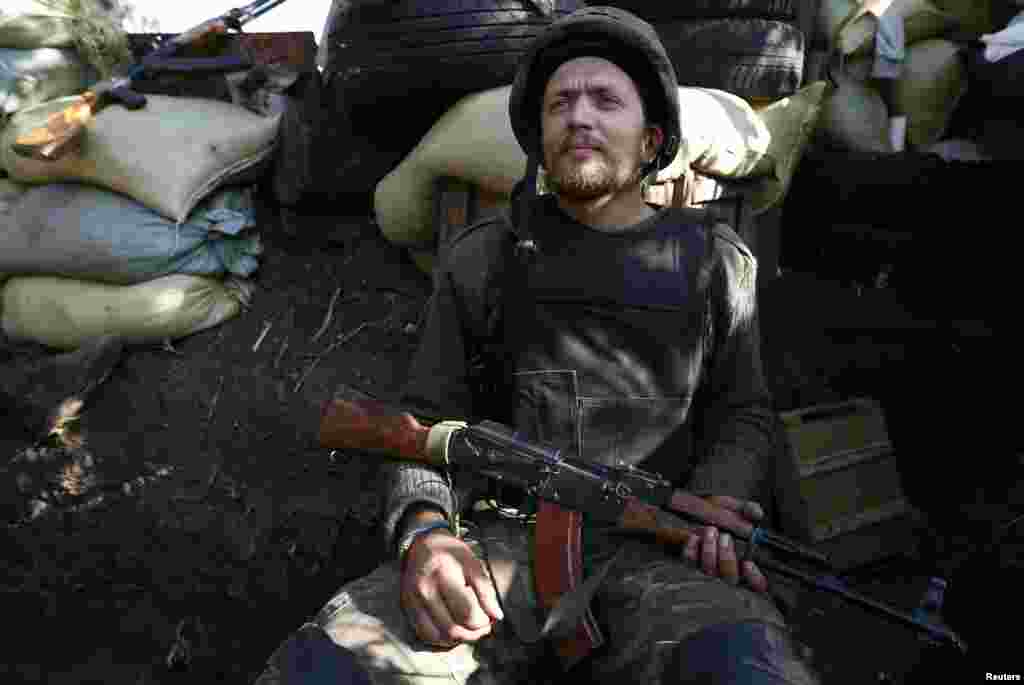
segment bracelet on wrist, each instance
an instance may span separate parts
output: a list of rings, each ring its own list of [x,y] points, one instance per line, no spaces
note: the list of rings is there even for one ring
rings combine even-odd
[[[447,520],[438,520],[424,525],[418,526],[407,532],[399,542],[397,549],[397,557],[401,560],[419,537],[435,530],[441,529],[445,529],[452,534],[452,529]]]

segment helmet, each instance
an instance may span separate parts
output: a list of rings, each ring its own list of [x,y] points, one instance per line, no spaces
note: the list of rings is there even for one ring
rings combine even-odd
[[[642,97],[649,120],[661,126],[664,133],[664,141],[652,164],[652,168],[663,169],[673,161],[679,148],[680,136],[678,86],[675,70],[657,34],[651,25],[628,11],[606,6],[592,6],[580,9],[554,22],[533,40],[526,52],[517,72],[510,94],[509,111],[511,126],[518,142],[532,162],[542,159],[540,128],[541,101],[547,82],[559,65],[575,57],[592,56],[608,59],[622,68],[635,82]]]

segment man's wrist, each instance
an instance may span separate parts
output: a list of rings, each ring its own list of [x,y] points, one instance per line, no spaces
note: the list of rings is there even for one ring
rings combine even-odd
[[[436,505],[424,503],[418,503],[410,506],[402,517],[397,529],[395,540],[395,549],[399,560],[411,544],[402,544],[407,542],[410,535],[418,531],[422,531],[424,527],[439,523],[447,524],[448,520],[444,511]]]
[[[450,535],[455,535],[451,527],[446,519],[440,518],[419,526],[411,527],[399,541],[397,547],[397,559],[404,564],[405,557],[411,548],[421,539],[437,532],[444,532]]]

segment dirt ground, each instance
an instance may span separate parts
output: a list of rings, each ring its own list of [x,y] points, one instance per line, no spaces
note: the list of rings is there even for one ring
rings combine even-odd
[[[376,520],[379,503],[375,464],[320,448],[314,439],[319,405],[345,384],[386,400],[399,390],[412,350],[431,283],[401,251],[385,243],[373,225],[368,205],[351,206],[294,214],[283,221],[276,207],[262,208],[265,246],[252,307],[224,325],[177,342],[173,348],[132,348],[88,404],[81,423],[85,444],[78,450],[32,449],[20,436],[0,435],[0,510],[6,524],[0,531],[0,590],[8,631],[0,672],[4,683],[125,683],[130,685],[215,682],[251,683],[274,647],[346,581],[368,572],[382,558]],[[793,592],[792,621],[812,649],[828,683],[909,682],[900,676],[921,665],[929,651],[912,633],[820,592]],[[909,610],[921,592],[923,580],[899,555],[888,563],[848,576],[849,584]],[[46,353],[34,346],[5,343],[5,354],[27,358]]]

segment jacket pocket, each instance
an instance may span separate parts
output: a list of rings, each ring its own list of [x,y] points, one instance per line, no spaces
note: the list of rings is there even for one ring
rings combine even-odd
[[[578,406],[577,375],[574,370],[543,370],[539,371],[521,371],[514,374],[518,397],[515,426],[523,433],[526,439],[548,443],[560,449],[568,456],[579,455]]]
[[[581,457],[610,466],[622,465],[647,466],[648,461],[685,421],[690,401],[689,396],[671,397],[598,397],[584,396],[578,398],[578,439]],[[687,459],[689,455],[679,454],[673,460]]]

